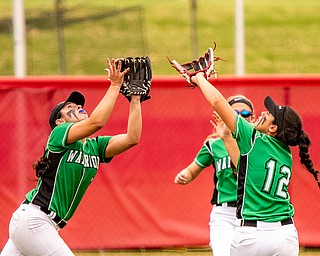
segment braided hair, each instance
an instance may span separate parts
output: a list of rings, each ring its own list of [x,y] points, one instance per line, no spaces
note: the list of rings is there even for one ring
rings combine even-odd
[[[300,118],[298,114],[290,107],[286,105],[283,117],[283,130],[275,137],[288,146],[299,146],[299,151],[300,163],[304,165],[306,168],[313,176],[317,182],[319,188],[320,188],[319,171],[314,169],[313,162],[310,157],[309,152],[309,147],[311,146],[311,142],[307,133],[302,130],[302,123]]]

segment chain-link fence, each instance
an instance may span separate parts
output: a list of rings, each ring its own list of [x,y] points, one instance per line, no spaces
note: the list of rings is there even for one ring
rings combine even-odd
[[[105,57],[111,57],[142,56],[147,54],[147,47],[145,38],[144,17],[144,8],[138,5],[126,8],[108,9],[98,9],[81,6],[75,6],[71,8],[53,10],[33,9],[30,11],[26,11],[26,43],[27,75],[104,75],[103,67]],[[0,40],[3,40],[3,45],[9,49],[1,49],[2,65],[13,67],[13,52],[12,21],[9,19],[4,19],[0,21],[1,34],[0,32]],[[5,73],[2,69],[0,75],[14,75],[11,73]]]

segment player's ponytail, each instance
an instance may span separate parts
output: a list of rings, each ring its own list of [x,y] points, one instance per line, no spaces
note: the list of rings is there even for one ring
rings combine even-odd
[[[307,169],[314,177],[318,184],[319,189],[320,188],[320,184],[319,177],[318,178],[319,171],[315,170],[313,166],[313,162],[311,159],[308,151],[309,147],[311,144],[310,140],[307,134],[303,131],[301,131],[299,138],[299,149],[300,163],[304,165]]]
[[[35,171],[36,175],[38,178],[42,176],[50,167],[51,165],[51,160],[46,157],[46,152],[44,152],[43,156],[38,159],[32,166]]]
[[[283,130],[275,137],[288,146],[299,146],[299,151],[300,163],[304,165],[309,172],[313,175],[318,184],[320,189],[320,183],[318,175],[319,171],[315,170],[313,166],[313,162],[310,157],[309,152],[309,147],[311,146],[311,142],[307,133],[302,130],[302,125],[301,120],[299,116],[291,107],[287,106],[283,116]]]

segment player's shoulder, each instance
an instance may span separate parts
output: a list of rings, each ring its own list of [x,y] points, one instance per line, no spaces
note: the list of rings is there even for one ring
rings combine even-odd
[[[279,148],[277,149],[282,149],[286,151],[291,151],[289,146],[286,145],[278,139],[270,135],[263,133],[257,131],[256,134],[257,132],[256,138],[260,139],[266,144],[270,144],[270,146],[273,146]]]
[[[217,137],[215,138],[214,138],[206,140],[203,146],[204,147],[208,149],[208,150],[212,152],[216,150],[218,150],[222,148],[225,148],[224,143],[221,138]]]
[[[70,129],[70,127],[75,123],[68,122],[64,122],[66,123],[63,123],[57,126],[52,129],[51,134],[59,133],[63,132],[61,133],[65,132],[65,131]]]
[[[211,144],[215,143],[219,143],[217,142],[222,141],[220,137],[216,136],[209,136],[205,141],[206,144],[207,142]]]

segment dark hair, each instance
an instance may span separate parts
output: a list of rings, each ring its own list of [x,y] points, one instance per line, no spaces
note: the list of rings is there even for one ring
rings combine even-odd
[[[243,95],[233,95],[235,96],[231,96],[227,98],[227,100],[230,106],[231,106],[236,103],[243,103],[247,105],[251,110],[253,112],[254,110],[252,102],[246,97]]]
[[[50,116],[49,123],[51,127],[51,129],[52,129],[57,126],[56,121],[58,119],[62,117],[61,110],[64,106],[64,103],[61,103],[57,105],[52,112],[52,114]]]
[[[299,146],[299,151],[300,163],[304,165],[309,172],[313,175],[318,184],[320,189],[320,183],[318,175],[319,171],[315,170],[313,166],[313,161],[312,161],[308,152],[311,145],[311,142],[307,133],[302,130],[302,123],[300,118],[296,111],[290,107],[286,106],[283,116],[283,130],[275,137],[288,146]]]
[[[51,164],[51,160],[45,156],[46,154],[46,152],[44,152],[43,156],[38,159],[32,166],[36,173],[36,175],[38,178],[40,177],[50,168]]]

